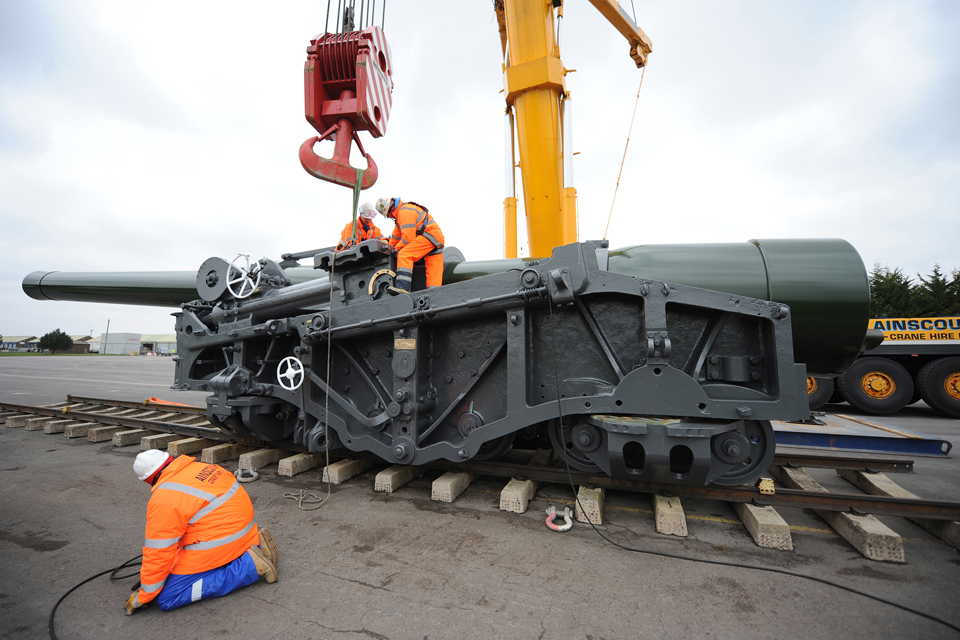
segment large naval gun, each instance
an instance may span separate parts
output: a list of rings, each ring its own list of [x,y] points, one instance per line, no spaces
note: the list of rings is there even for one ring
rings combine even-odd
[[[33,298],[181,307],[176,316],[177,351],[174,389],[208,391],[207,410],[210,420],[236,436],[276,443],[292,441],[315,453],[338,449],[370,452],[387,461],[404,465],[494,459],[519,443],[550,443],[573,468],[623,479],[697,485],[739,485],[755,481],[773,460],[775,440],[770,420],[807,420],[806,375],[839,375],[862,350],[870,300],[867,275],[858,253],[843,240],[754,240],[744,244],[636,246],[612,251],[605,240],[558,246],[548,259],[466,262],[456,249],[446,248],[444,286],[416,289],[410,294],[391,296],[387,292],[396,268],[395,251],[373,239],[338,254],[329,249],[285,255],[281,261],[209,258],[198,271],[130,274],[35,272],[24,278],[23,290]]]

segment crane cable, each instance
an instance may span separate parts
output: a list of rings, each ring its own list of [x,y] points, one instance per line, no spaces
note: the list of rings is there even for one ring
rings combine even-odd
[[[641,89],[645,72],[647,65],[645,64],[642,70],[641,76],[632,117],[620,169],[618,176],[610,212],[604,234],[603,239],[606,241],[617,193],[620,182],[631,135],[634,122]]]

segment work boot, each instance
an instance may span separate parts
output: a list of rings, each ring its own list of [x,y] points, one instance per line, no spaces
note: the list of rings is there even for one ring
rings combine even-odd
[[[278,573],[276,567],[266,556],[257,545],[252,545],[248,551],[255,565],[258,576],[265,578],[267,583],[273,583],[277,581],[278,577]]]
[[[279,559],[279,550],[270,532],[264,528],[259,528],[259,548],[264,554],[275,566],[278,565]]]

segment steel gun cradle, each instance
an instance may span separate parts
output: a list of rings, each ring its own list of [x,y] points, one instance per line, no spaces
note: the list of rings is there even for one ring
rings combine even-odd
[[[393,259],[383,244],[369,240],[344,253],[318,252],[313,262],[329,276],[293,286],[276,263],[262,259],[259,264],[266,283],[242,300],[214,286],[202,301],[185,305],[177,316],[178,356],[175,388],[212,391],[207,402],[210,419],[237,435],[272,441],[291,440],[316,453],[338,448],[370,452],[392,463],[417,465],[440,459],[455,461],[491,459],[507,451],[517,439],[550,442],[573,467],[625,479],[693,484],[740,484],[753,481],[766,469],[776,449],[770,419],[801,419],[808,416],[804,364],[794,364],[790,309],[784,304],[606,271],[605,243],[579,243],[557,248],[549,259],[527,262],[520,268],[394,297],[385,294]],[[230,265],[212,258],[199,270],[198,285],[211,281],[211,270],[230,281]]]

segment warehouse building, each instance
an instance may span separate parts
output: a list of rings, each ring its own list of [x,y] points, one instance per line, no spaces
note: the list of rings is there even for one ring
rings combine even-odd
[[[176,354],[176,341],[177,339],[175,334],[144,334],[141,338],[141,353],[154,353],[161,355]]]
[[[13,351],[21,349],[36,349],[40,338],[36,336],[8,336],[4,335],[2,338],[2,344],[0,344],[0,348],[9,351]]]

